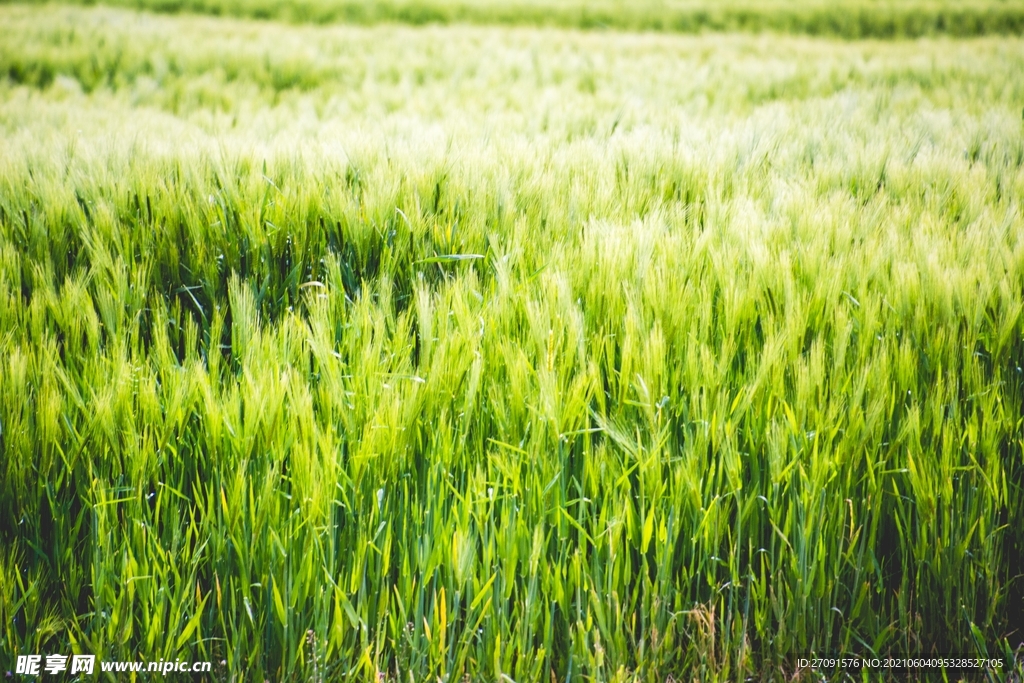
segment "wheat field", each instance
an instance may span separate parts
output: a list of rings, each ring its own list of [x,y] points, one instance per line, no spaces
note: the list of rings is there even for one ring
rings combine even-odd
[[[783,23],[760,31],[638,32],[622,2],[600,10],[623,18],[618,29],[582,30],[570,21],[507,26],[497,2],[409,24],[393,13],[362,24],[304,24],[284,0],[271,12],[150,5],[112,7],[0,4],[0,671],[23,652],[82,652],[115,659],[212,660],[214,681],[602,681],[881,680],[892,672],[807,672],[794,663],[800,653],[1003,657],[1006,666],[977,680],[1011,680],[1021,674],[1024,540],[1024,41],[996,30],[902,31],[854,41]],[[947,3],[906,5],[933,19]],[[231,16],[141,11],[193,8]]]

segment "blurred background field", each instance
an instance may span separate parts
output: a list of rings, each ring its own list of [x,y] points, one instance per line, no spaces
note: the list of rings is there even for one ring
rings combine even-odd
[[[559,4],[322,4],[160,6],[0,5],[0,545],[0,671],[12,670],[15,654],[84,652],[106,659],[213,660],[216,680],[820,680],[793,665],[797,652],[921,655],[952,652],[1005,659],[995,681],[1020,674],[1024,485],[1024,52],[1013,3]]]
[[[750,0],[288,0],[116,0],[108,4],[149,11],[199,13],[294,22],[371,24],[389,22],[419,25],[457,23],[680,32],[724,31],[787,32],[848,38],[883,37],[911,37],[942,34],[966,36],[993,34],[1019,35],[1024,28],[1024,4],[1019,0],[768,0],[761,2]],[[83,0],[82,4],[95,4],[90,0]]]

